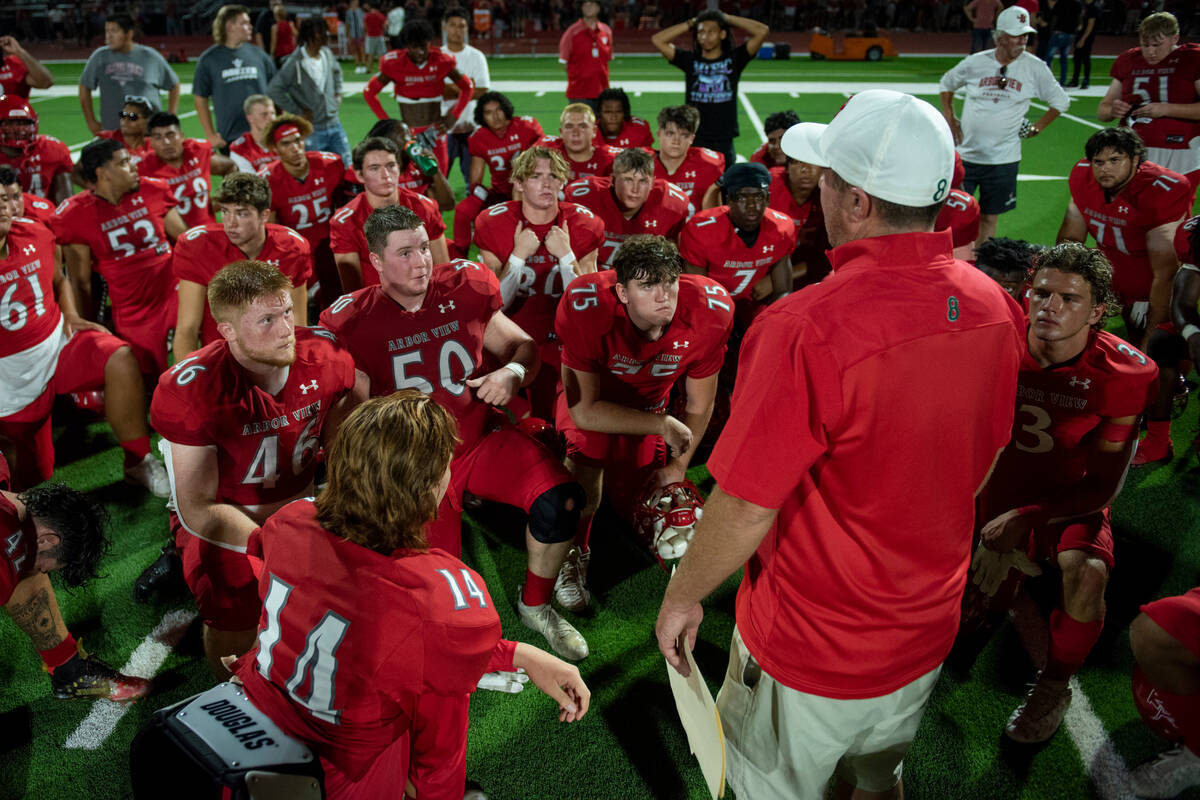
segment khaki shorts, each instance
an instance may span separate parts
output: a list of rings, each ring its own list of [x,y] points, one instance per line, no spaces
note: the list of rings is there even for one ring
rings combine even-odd
[[[727,781],[739,797],[821,800],[827,783],[834,774],[852,786],[875,793],[890,790],[900,780],[903,759],[917,731],[925,707],[940,674],[940,666],[888,695],[874,698],[845,700],[823,697],[794,690],[775,681],[758,666],[735,628],[731,645],[729,668],[717,700],[726,742]]]

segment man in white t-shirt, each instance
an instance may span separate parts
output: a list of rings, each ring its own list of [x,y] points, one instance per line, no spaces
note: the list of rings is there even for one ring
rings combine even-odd
[[[387,12],[386,17],[387,21],[386,32],[388,39],[388,45],[389,49],[400,49],[399,36],[405,21],[405,5],[403,0],[394,0],[391,7]]]
[[[478,98],[488,91],[490,75],[485,55],[479,50],[466,43],[471,12],[460,6],[454,6],[447,10],[443,17],[443,30],[445,38],[445,49],[454,55],[460,73],[470,78],[474,85],[474,98]],[[474,121],[475,100],[472,100],[461,113],[457,122],[447,137],[448,162],[447,171],[457,158],[465,181],[470,185],[469,172],[471,157],[467,148],[467,139],[476,127]],[[442,115],[449,113],[456,103],[459,89],[452,82],[446,81],[446,92],[452,94],[442,101]]]
[[[942,112],[950,126],[966,170],[962,188],[971,195],[979,186],[981,215],[978,245],[995,235],[999,215],[1016,208],[1017,173],[1021,154],[1021,139],[1037,135],[1069,107],[1070,98],[1054,78],[1048,66],[1026,49],[1028,34],[1035,32],[1026,9],[1014,5],[997,15],[995,34],[996,47],[967,57],[944,75],[939,84]],[[1034,97],[1050,106],[1036,122],[1030,124],[1025,116]],[[965,88],[962,121],[955,117],[953,107],[954,92]]]

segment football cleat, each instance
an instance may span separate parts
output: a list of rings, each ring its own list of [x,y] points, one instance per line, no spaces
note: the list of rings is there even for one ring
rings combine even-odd
[[[1131,466],[1136,467],[1145,466],[1151,464],[1170,461],[1174,455],[1172,441],[1166,437],[1152,437],[1148,434],[1138,442],[1134,455],[1131,461]]]
[[[154,495],[161,498],[168,498],[171,494],[171,487],[167,471],[163,463],[154,458],[152,454],[147,454],[140,463],[132,467],[128,467],[124,470],[126,482],[140,485],[144,487]]]
[[[573,661],[577,661],[587,657],[589,653],[589,648],[583,636],[566,620],[557,613],[549,602],[536,606],[528,606],[519,599],[517,605],[520,619],[525,626],[539,633],[547,640],[554,652],[563,658]]]
[[[35,143],[38,127],[38,116],[29,103],[16,95],[11,94],[0,97],[0,146],[18,149],[27,153],[32,149]]]
[[[1024,701],[1012,714],[1007,724],[1005,734],[1014,741],[1027,744],[1046,742],[1056,733],[1061,724],[1072,698],[1072,691],[1066,681],[1046,679],[1040,674],[1029,690]]]
[[[1180,794],[1189,787],[1200,785],[1200,757],[1184,746],[1180,745],[1162,753],[1153,760],[1132,770],[1129,775],[1131,787],[1137,796],[1147,798],[1171,798]]]
[[[664,561],[681,558],[687,550],[696,524],[702,516],[704,499],[689,480],[669,484],[651,492],[635,511],[634,528],[655,554]]]
[[[587,576],[591,550],[583,550],[574,545],[569,551],[560,569],[554,589],[555,597],[562,606],[572,612],[580,613],[586,610],[590,602],[590,593],[587,587]]]
[[[81,698],[106,698],[115,702],[128,702],[144,696],[150,691],[151,683],[147,679],[122,674],[97,658],[87,655],[80,646],[78,653],[65,663],[54,669],[51,678],[55,697],[60,699]]]
[[[188,589],[184,578],[180,551],[173,541],[164,546],[158,558],[138,576],[133,587],[134,600],[138,603],[147,603],[154,594],[172,595],[181,594]]]

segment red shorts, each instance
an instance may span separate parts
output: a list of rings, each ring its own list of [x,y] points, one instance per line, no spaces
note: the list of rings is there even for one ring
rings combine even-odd
[[[51,412],[55,395],[104,388],[106,364],[111,356],[127,343],[109,333],[89,330],[75,333],[61,351],[54,376],[40,397],[24,409],[6,417],[0,418],[0,437],[10,440],[14,447],[14,486],[23,489],[49,479],[52,475],[54,463],[54,450],[51,435]]]
[[[223,631],[242,631],[255,629],[258,625],[262,607],[258,592],[258,584],[246,554],[222,547],[195,536],[184,529],[176,513],[170,512],[171,530],[182,553],[184,578],[196,601],[201,618],[211,628]]]
[[[1140,610],[1180,643],[1190,652],[1200,658],[1200,588],[1194,588],[1183,595],[1164,598],[1141,606]]]
[[[509,504],[528,512],[537,498],[552,487],[573,481],[572,476],[544,445],[505,422],[501,427],[484,435],[473,445],[460,452],[451,463],[451,483],[438,511],[437,518],[426,526],[426,535],[431,547],[438,547],[458,557],[461,552],[461,499],[465,490],[482,499]]]
[[[114,321],[117,334],[129,344],[138,360],[142,373],[157,378],[167,367],[167,344],[169,331],[175,326],[177,317],[178,297],[177,292],[172,291],[161,307],[152,312],[142,312],[136,320],[122,319],[120,315],[115,315]]]
[[[1114,565],[1114,542],[1111,529],[1109,508],[1099,512],[1069,521],[1048,525],[1034,531],[1030,538],[1028,555],[1033,561],[1049,559],[1066,550],[1079,550],[1089,556],[1102,560],[1111,572]]]

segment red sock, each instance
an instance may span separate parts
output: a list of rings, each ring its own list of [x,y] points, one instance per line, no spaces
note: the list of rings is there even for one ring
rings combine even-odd
[[[1166,420],[1151,420],[1147,422],[1147,438],[1163,441],[1170,441],[1170,434],[1171,422],[1169,418]]]
[[[577,530],[574,539],[574,543],[580,550],[585,551],[589,550],[591,527],[594,515],[581,515],[580,519],[577,525]]]
[[[550,602],[557,576],[548,578],[537,575],[527,569],[521,599],[526,606],[538,606]]]
[[[124,453],[124,467],[130,467],[136,466],[141,463],[150,452],[150,448],[149,435],[125,441],[119,443]]]
[[[1078,671],[1098,639],[1103,627],[1103,618],[1093,622],[1081,622],[1073,618],[1061,608],[1056,608],[1051,612],[1049,633],[1050,639],[1046,667],[1043,673],[1043,677],[1060,680],[1067,680]]]
[[[38,651],[48,670],[52,673],[58,667],[70,660],[78,651],[78,644],[69,632],[62,643],[52,648]]]
[[[1182,695],[1167,693],[1151,684],[1139,665],[1135,665],[1132,683],[1135,705],[1143,719],[1152,732],[1173,743],[1181,740],[1194,753],[1200,753],[1200,694]]]

